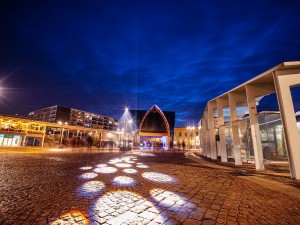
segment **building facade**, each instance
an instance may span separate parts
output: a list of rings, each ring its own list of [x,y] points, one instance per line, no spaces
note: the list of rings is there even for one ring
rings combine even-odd
[[[28,118],[35,120],[48,122],[52,123],[56,123],[60,121],[65,123],[66,121],[69,125],[87,127],[98,129],[108,130],[115,131],[118,126],[118,121],[115,119],[101,115],[72,108],[57,105],[37,110],[29,113]]]
[[[137,132],[138,130],[137,137],[137,141],[141,148],[163,148],[167,149],[173,146],[173,140],[175,120],[175,112],[167,111],[162,111],[157,105],[153,105],[149,110],[129,110],[132,117],[136,124]]]
[[[202,129],[197,126],[189,126],[187,127],[183,127],[175,128],[174,131],[174,137],[173,146],[174,148],[183,149],[200,149],[200,130]]]
[[[83,146],[90,146],[96,143],[102,147],[109,143],[116,134],[118,123],[116,119],[84,111],[57,105],[34,111],[29,113],[28,118],[18,116],[0,115],[0,147],[38,146],[42,147],[44,146],[49,147],[74,146],[78,147]]]
[[[24,146],[47,147],[51,147],[56,148],[60,146],[77,147],[86,147],[90,145],[89,140],[93,140],[93,144],[98,143],[103,147],[107,146],[108,143],[111,142],[113,137],[117,135],[115,131],[98,129],[91,127],[77,126],[66,124],[53,123],[34,120],[25,117],[5,115],[0,115],[0,147],[19,147]]]

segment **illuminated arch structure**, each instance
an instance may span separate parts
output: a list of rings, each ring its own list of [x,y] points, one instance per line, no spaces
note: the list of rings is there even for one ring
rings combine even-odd
[[[130,110],[131,115],[132,114],[136,121],[138,129],[138,135],[137,142],[142,144],[152,143],[151,148],[160,147],[153,145],[154,142],[155,144],[161,143],[161,147],[163,147],[166,149],[170,148],[173,142],[173,138],[175,119],[175,112],[167,111],[162,111],[157,105],[153,105],[148,111],[144,110]],[[143,147],[149,147],[148,145]]]

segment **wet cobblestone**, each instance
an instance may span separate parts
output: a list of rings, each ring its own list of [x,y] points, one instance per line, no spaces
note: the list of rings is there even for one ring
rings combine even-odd
[[[124,154],[95,152],[91,153],[67,153],[30,153],[0,152],[0,224],[50,224],[54,225],[67,224],[108,224],[112,225],[123,224],[182,224],[186,225],[205,224],[300,224],[300,197],[296,198],[260,185],[233,175],[218,168],[210,168],[200,162],[195,162],[185,157],[184,153],[143,153],[133,152]]]

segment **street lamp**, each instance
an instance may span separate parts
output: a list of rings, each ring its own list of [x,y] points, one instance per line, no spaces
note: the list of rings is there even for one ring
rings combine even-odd
[[[129,109],[126,105],[124,108],[125,113],[124,114],[124,130],[125,128],[124,132],[125,146],[124,146],[127,151],[128,148],[128,125],[127,123],[131,124],[132,122],[132,120],[130,119],[128,120]]]
[[[121,129],[120,134],[122,138],[121,144],[122,143],[122,146],[121,147],[123,147],[124,150],[124,147],[125,147],[125,138],[124,138],[124,131],[126,130],[123,128]],[[121,140],[121,139],[120,139]]]
[[[59,148],[63,148],[62,142],[63,136],[64,125],[65,125],[69,124],[66,122],[58,121],[58,124],[61,124],[61,130],[60,137]]]
[[[126,139],[128,139],[129,142],[129,138],[131,135],[130,134],[131,134],[130,130],[131,132],[131,126],[133,122],[133,120],[131,119],[128,120],[129,126],[129,132],[127,131],[128,132],[126,133],[130,133],[128,134],[126,134],[130,136]],[[129,145],[129,144],[128,143],[128,145]]]

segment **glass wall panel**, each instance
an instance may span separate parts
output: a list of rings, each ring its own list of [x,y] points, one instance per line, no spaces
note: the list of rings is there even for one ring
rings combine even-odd
[[[263,155],[264,159],[268,160],[285,161],[287,160],[287,158],[285,146],[285,141],[282,126],[280,115],[279,113],[265,113],[258,115],[260,126],[260,132],[262,145]]]
[[[231,158],[234,157],[233,144],[232,130],[231,123],[226,123],[225,126],[225,138],[226,146],[227,156]]]
[[[241,146],[241,155],[242,159],[249,159],[254,157],[253,145],[252,140],[251,131],[250,122],[249,118],[245,118],[239,121],[239,134]]]

